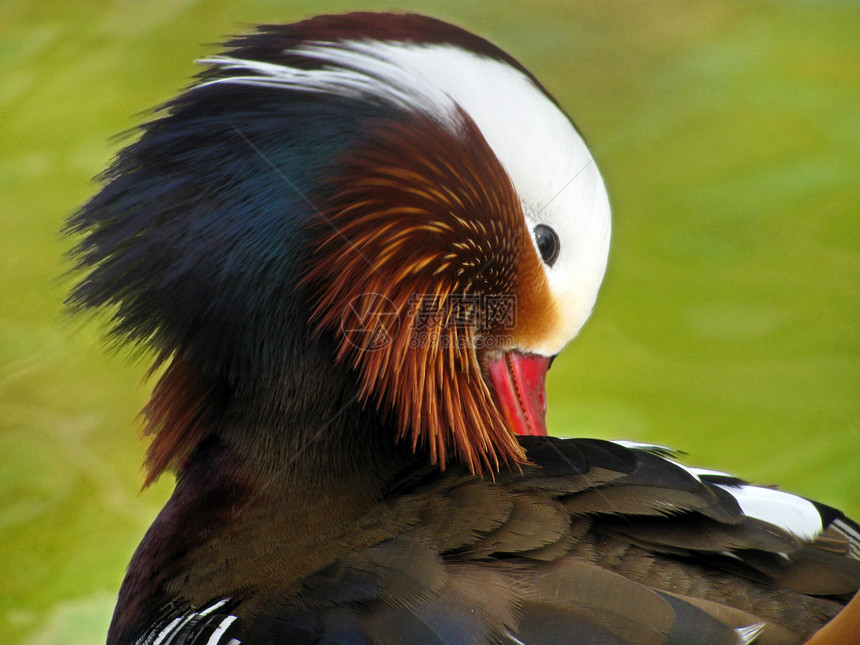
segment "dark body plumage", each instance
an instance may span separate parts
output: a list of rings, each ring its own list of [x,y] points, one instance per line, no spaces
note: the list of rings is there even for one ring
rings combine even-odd
[[[600,250],[573,270],[583,292],[543,268],[531,238],[534,221],[555,225],[568,248],[563,223],[530,208],[519,171],[474,96],[461,104],[406,74],[398,50],[420,57],[446,56],[525,83],[551,112],[558,108],[526,70],[488,42],[440,22],[413,16],[354,14],[265,29],[231,42],[226,57],[213,58],[197,84],[165,107],[105,175],[106,187],[70,219],[69,230],[85,234],[75,254],[88,273],[69,299],[75,308],[111,307],[116,338],[151,347],[164,370],[147,408],[150,479],[170,468],[177,474],[176,490],[130,562],[108,643],[677,643],[798,642],[833,616],[860,585],[858,527],[832,508],[797,501],[820,525],[812,536],[742,511],[743,483],[723,474],[685,469],[661,449],[582,439],[515,438],[489,364],[502,354],[554,355],[586,318],[606,260]],[[475,323],[472,297],[509,295],[517,295],[517,324],[505,329]],[[428,293],[447,317],[435,324],[445,343],[408,345],[419,324],[409,298]],[[400,322],[387,345],[357,331],[379,303],[365,294],[382,295]],[[604,229],[577,224],[575,232],[603,249]],[[562,184],[577,168],[559,169]],[[567,123],[572,148],[580,140]],[[601,221],[584,210],[581,222]]]
[[[365,471],[365,476],[341,478],[341,486],[299,485],[287,474],[263,491],[212,475],[212,462],[222,450],[202,450],[195,462],[201,465],[186,470],[169,505],[154,525],[132,563],[117,617],[135,617],[142,625],[116,623],[136,636],[150,626],[157,613],[180,587],[181,601],[164,609],[154,631],[157,633],[176,616],[187,616],[188,606],[204,608],[223,597],[230,599],[201,626],[190,622],[188,634],[205,643],[213,627],[229,614],[239,616],[230,633],[246,643],[740,643],[733,629],[773,621],[759,642],[797,642],[840,609],[839,597],[851,592],[860,573],[857,563],[846,566],[844,555],[804,545],[797,539],[751,518],[742,517],[731,497],[675,468],[659,457],[597,440],[522,439],[534,464],[520,473],[503,472],[493,482],[456,468],[442,473],[416,459],[387,481],[375,470]],[[366,472],[379,477],[374,488]],[[835,596],[821,599],[802,592]]]

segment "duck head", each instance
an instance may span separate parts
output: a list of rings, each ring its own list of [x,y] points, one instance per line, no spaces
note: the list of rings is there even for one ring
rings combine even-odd
[[[344,400],[373,415],[380,429],[443,466],[453,458],[477,472],[524,463],[516,434],[546,434],[544,377],[551,360],[578,331],[590,313],[605,269],[609,240],[609,206],[603,183],[583,139],[552,97],[519,63],[491,44],[451,25],[415,15],[352,14],[320,17],[288,26],[266,26],[228,43],[225,53],[204,59],[205,70],[188,90],[166,105],[107,171],[103,190],[70,219],[70,231],[84,234],[74,254],[87,274],[69,298],[75,308],[111,308],[116,338],[150,346],[163,370],[146,413],[154,439],[149,455],[152,478],[169,466],[179,467],[212,432],[257,418],[256,426],[287,428],[323,423]]]

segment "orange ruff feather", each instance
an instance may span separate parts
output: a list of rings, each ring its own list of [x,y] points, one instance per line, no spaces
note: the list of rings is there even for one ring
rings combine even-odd
[[[359,372],[362,398],[397,414],[398,439],[408,439],[413,447],[426,446],[434,463],[446,464],[449,449],[475,472],[524,463],[525,455],[497,409],[484,380],[476,346],[509,349],[513,334],[521,334],[538,302],[549,303],[548,286],[525,224],[520,203],[508,177],[475,125],[463,114],[462,131],[456,136],[425,117],[416,117],[417,122],[385,124],[366,145],[352,152],[330,185],[331,192],[312,232],[312,263],[302,283],[314,285],[317,297],[311,318],[318,329],[339,333],[339,357]],[[480,328],[474,296],[515,296],[517,329]],[[550,314],[538,317],[541,326],[555,322]],[[367,332],[376,324],[377,334]]]

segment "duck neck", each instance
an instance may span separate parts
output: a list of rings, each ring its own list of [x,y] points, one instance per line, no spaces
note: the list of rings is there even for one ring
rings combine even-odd
[[[359,400],[357,391],[348,382],[334,388],[329,380],[324,396],[309,398],[307,406],[297,406],[297,397],[288,397],[287,410],[277,403],[274,395],[263,395],[267,405],[258,397],[252,397],[246,402],[235,402],[220,427],[218,434],[225,447],[241,464],[240,470],[250,476],[259,486],[282,488],[291,492],[308,491],[311,500],[327,491],[341,491],[356,487],[378,489],[406,465],[416,459],[409,450],[395,442],[395,431],[377,410]]]
[[[305,485],[316,491],[358,478],[373,479],[386,476],[400,469],[405,461],[415,460],[410,451],[395,443],[395,430],[387,415],[360,397],[354,372],[337,361],[334,339],[314,336],[304,327],[296,325],[287,343],[265,357],[252,360],[197,359],[192,355],[179,355],[164,372],[147,407],[148,433],[155,435],[147,457],[152,479],[171,467],[182,481],[192,464],[212,457],[211,450],[200,450],[201,446],[217,444],[235,466],[236,473],[223,472],[223,476],[241,477],[268,487],[278,483],[290,489]]]

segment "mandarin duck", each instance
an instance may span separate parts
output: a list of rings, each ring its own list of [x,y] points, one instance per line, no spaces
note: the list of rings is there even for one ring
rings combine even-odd
[[[611,214],[604,184],[583,138],[546,89],[510,55],[469,32],[424,16],[360,13],[268,26],[229,41],[187,90],[161,108],[104,174],[102,190],[69,219],[68,230],[80,238],[73,253],[83,276],[68,300],[74,309],[109,309],[114,339],[151,350],[159,377],[143,416],[153,438],[147,454],[148,482],[169,470],[176,475],[175,490],[132,558],[109,629],[108,644],[297,643],[380,644],[801,643],[837,614],[860,585],[860,527],[833,508],[715,471],[685,467],[670,450],[653,445],[546,437],[544,377],[553,359],[590,315],[607,261]],[[857,627],[843,611],[843,637]]]

